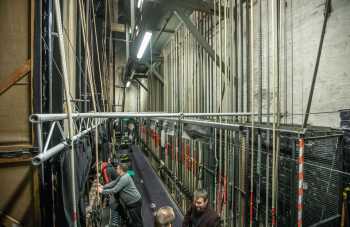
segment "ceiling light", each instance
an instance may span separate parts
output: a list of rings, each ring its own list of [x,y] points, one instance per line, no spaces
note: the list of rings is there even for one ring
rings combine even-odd
[[[138,5],[136,6],[140,9],[142,5],[143,1],[144,0],[138,0]]]
[[[126,86],[127,87],[129,87],[131,85],[131,81],[127,81]]]
[[[151,38],[152,34],[151,32],[145,32],[142,42],[137,54],[137,58],[140,59],[141,59],[149,42]]]

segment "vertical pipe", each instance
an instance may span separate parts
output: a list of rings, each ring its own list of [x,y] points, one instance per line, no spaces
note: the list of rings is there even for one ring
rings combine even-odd
[[[83,79],[84,81],[83,90],[82,94],[83,93],[85,101],[84,103],[84,107],[83,111],[86,112],[88,112],[88,101],[89,97],[88,96],[88,74],[90,65],[88,63],[88,48],[85,42],[86,42],[85,31],[85,25],[83,15],[85,15],[85,10],[82,6],[81,1],[79,1],[79,10],[81,27],[82,33],[82,37],[84,52],[84,70]]]
[[[116,92],[115,94],[116,90],[116,63],[115,58],[116,58],[115,54],[117,45],[117,42],[115,41],[113,41],[113,88],[112,86],[113,92],[113,107],[112,112],[117,111],[116,108]]]
[[[247,112],[249,112],[251,107],[250,101],[251,101],[250,95],[251,95],[251,81],[250,75],[251,77],[250,70],[250,57],[251,59],[250,52],[250,46],[252,45],[250,37],[251,36],[250,31],[251,33],[250,26],[250,11],[249,7],[250,5],[250,1],[246,1],[246,9],[245,13],[246,19],[246,63],[246,107]]]
[[[220,204],[219,210],[222,216],[222,203],[223,177],[223,130],[219,128],[219,138],[218,142],[219,148],[219,167],[218,176],[219,180],[218,184],[218,188],[217,190],[219,194]],[[222,40],[222,16],[221,18],[222,12],[222,0],[219,0],[218,4],[219,20],[218,24],[219,42],[218,46],[219,50],[219,57],[217,60],[221,62],[222,60],[223,52],[222,47],[223,49]],[[219,105],[219,111],[222,112],[223,110],[223,100],[222,96],[223,78],[223,72],[222,65],[223,64],[219,63],[219,87],[218,91]],[[222,122],[222,118],[220,116],[219,118],[219,122]]]
[[[215,167],[214,186],[214,206],[216,209],[217,205],[217,171],[218,165],[217,146],[216,137],[217,133],[217,129],[214,129],[214,141],[213,139],[214,145],[214,149]],[[214,62],[213,67],[215,67],[215,91],[214,108],[216,112],[217,110],[217,67],[216,63],[217,59],[217,54],[215,54]],[[216,35],[216,19],[215,21],[216,13],[216,0],[213,1],[214,5],[214,10],[213,17],[214,23],[213,32],[213,36]],[[217,40],[218,39],[214,38],[215,42],[214,41],[215,45],[214,51],[217,47]]]
[[[303,225],[303,193],[304,170],[304,138],[299,138],[299,148],[298,167],[298,192],[297,211],[298,209],[297,216],[297,223],[298,227],[302,227]]]
[[[37,141],[38,145],[38,149],[39,153],[43,152],[43,148],[42,131],[42,127],[41,123],[37,123],[36,126]],[[44,189],[45,186],[45,180],[44,173],[45,175],[44,168],[44,164],[41,165],[41,169],[42,185]]]
[[[130,13],[131,17],[131,26],[132,34],[134,33],[135,29],[135,0],[130,0],[130,5],[131,15]]]
[[[266,227],[269,226],[269,190],[270,172],[270,167],[269,152],[267,152],[266,155],[266,186],[265,203],[265,209],[266,213],[265,214],[265,225]],[[267,139],[270,140],[270,138]]]
[[[48,52],[48,57],[47,62],[48,66],[48,86],[49,100],[48,111],[49,113],[53,113],[53,69],[52,65],[53,61],[53,42],[52,38],[53,20],[53,2],[52,0],[48,0],[47,3],[47,8],[46,10],[48,14],[47,34]],[[56,221],[55,202],[55,192],[54,188],[52,184],[54,181],[53,169],[54,169],[53,165],[51,165],[51,171],[50,175],[51,181],[51,198],[52,206],[51,208],[53,212],[52,213],[52,223],[54,223],[54,225]],[[38,144],[41,151],[42,147],[41,135],[37,134],[38,138],[40,137],[40,140],[38,140]],[[43,180],[44,178],[44,163],[41,168],[42,173],[41,175]],[[79,88],[79,95],[81,91]],[[80,41],[79,39],[79,43],[80,45]]]
[[[105,110],[104,98],[103,97],[104,95],[102,83],[103,83],[102,80],[101,66],[99,53],[100,53],[98,42],[96,28],[96,26],[95,11],[93,7],[92,9],[93,21],[95,41],[97,57],[97,61],[98,67],[99,77],[101,90],[101,94],[103,106],[103,110]],[[92,0],[92,4],[94,8],[94,1],[94,0]]]
[[[53,112],[52,101],[52,83],[53,77],[52,79],[53,73],[52,63],[53,61],[53,50],[52,31],[53,24],[52,7],[52,0],[48,0],[47,4],[48,18],[48,32],[47,30],[48,38],[48,77],[49,82],[48,80],[49,100],[49,109],[48,107],[49,113],[52,113]]]
[[[228,132],[226,129],[224,132],[224,140],[225,144],[224,151],[224,155],[223,180],[223,191],[224,195],[223,196],[224,208],[224,212],[225,220],[224,224],[227,225],[227,213],[228,215],[226,203],[227,195],[227,180],[228,164],[227,166],[228,160],[228,140],[227,142],[228,136]],[[225,93],[227,94],[230,90],[229,84],[228,81],[228,70],[229,64],[228,66],[227,52],[227,9],[228,7],[227,0],[224,0],[224,54],[225,70],[224,68],[225,76],[224,74],[225,88],[226,86]],[[227,98],[223,99],[226,101],[225,102],[226,109],[222,111],[228,112],[229,110],[229,104],[228,99],[229,95],[224,95],[223,96]],[[226,122],[227,124],[227,119]]]
[[[288,109],[288,87],[287,72],[287,59],[287,34],[286,11],[286,0],[283,0],[281,5],[281,9],[283,6],[283,43],[284,61],[283,60],[284,68],[284,99],[284,113],[285,119],[284,123],[287,123],[288,117],[287,119]]]
[[[234,58],[232,55],[232,61],[231,74],[233,78],[234,92],[234,97],[233,110],[234,112],[238,112],[238,20],[237,22],[238,16],[238,0],[235,0],[234,3],[231,0],[232,4],[232,31],[231,35],[232,34],[234,33],[234,41],[232,44],[232,53],[234,50]]]
[[[72,109],[70,97],[70,89],[68,81],[68,74],[66,56],[64,42],[62,23],[60,3],[59,0],[55,0],[55,9],[57,30],[59,39],[59,47],[62,65],[63,79],[64,77],[65,92],[67,109],[68,119],[68,139],[72,138],[74,133],[73,128]],[[75,157],[74,146],[71,146],[70,156],[71,168],[72,193],[73,211],[72,218],[73,216],[73,226],[77,226],[77,209],[76,198],[75,165]]]
[[[127,24],[125,24],[125,35],[126,43],[125,41],[126,49],[126,63],[128,62],[129,56],[129,28]],[[152,64],[151,65],[152,67]]]
[[[258,120],[259,124],[263,123],[262,122],[262,89],[263,73],[262,60],[263,62],[262,39],[263,39],[262,34],[262,0],[258,0],[259,24],[259,37],[258,35],[259,41],[259,89],[258,87],[259,97],[258,103],[259,107],[258,112],[259,113]],[[261,152],[262,148],[261,139],[261,132],[259,129],[258,134],[258,143],[257,164],[257,173],[256,194],[256,213],[255,217],[256,221],[259,221],[259,206],[261,202],[260,200],[261,182]]]
[[[290,3],[290,11],[291,27],[290,31],[291,39],[291,76],[291,123],[293,126],[294,122],[294,36],[293,11],[293,1],[291,0]]]
[[[266,66],[267,88],[267,124],[270,125],[270,30],[269,32],[270,26],[270,21],[269,4],[270,0],[266,0],[266,16],[267,14],[266,23]],[[266,168],[266,177],[267,177],[266,181],[266,185],[265,202],[266,202],[265,207],[265,226],[268,226],[269,222],[269,194],[270,196],[269,189],[269,164],[270,142],[270,131],[268,130],[266,134],[268,139],[267,140],[267,147]]]
[[[249,72],[250,72],[251,85],[250,90],[251,88],[251,109],[252,113],[254,113],[254,82],[254,48],[253,50],[254,44],[254,4],[253,6],[254,1],[250,0],[250,27],[249,25],[250,31],[250,46],[249,44],[250,50],[250,68]],[[251,133],[251,168],[250,173],[251,171],[250,182],[250,227],[254,226],[253,225],[254,197],[254,146],[255,140],[254,142],[255,137],[254,120],[254,114],[251,115],[251,126],[252,124]]]
[[[219,195],[218,199],[220,200],[219,204],[221,207],[218,207],[221,216],[222,210],[221,211],[222,204],[222,175],[222,129],[219,129],[219,138],[218,142],[219,148],[219,152],[218,159],[219,157],[218,174],[218,183],[217,194]],[[222,61],[222,34],[221,13],[222,15],[221,10],[222,7],[221,0],[219,0],[218,3],[218,8],[219,18],[218,25],[219,41],[218,45],[219,53],[219,57],[218,61]],[[219,85],[218,89],[219,107],[219,111],[222,112],[222,107],[223,109],[222,102],[222,73],[222,65],[220,62],[219,67]],[[221,122],[222,117],[219,117],[219,121]]]
[[[241,74],[241,79],[240,83],[241,89],[241,95],[240,93],[241,99],[241,106],[240,111],[243,112],[244,112],[244,68],[243,51],[243,32],[244,34],[243,27],[243,0],[240,0],[240,17],[239,15],[240,21],[240,52]]]
[[[294,190],[290,190],[290,207],[292,207],[291,211],[290,226],[296,226],[296,208],[297,210],[296,201],[296,195],[295,191],[296,187],[296,162],[293,161],[296,160],[296,143],[297,141],[293,139],[293,144],[290,165],[291,172],[290,173],[290,177],[291,181],[290,184],[290,188]]]
[[[271,35],[273,39],[272,46],[273,53],[272,56],[272,67],[273,73],[272,71],[273,79],[273,149],[272,172],[272,201],[271,205],[272,209],[271,208],[272,214],[272,226],[277,226],[276,219],[276,196],[277,198],[276,192],[277,180],[276,171],[278,163],[277,162],[277,141],[276,136],[277,138],[276,131],[277,124],[278,98],[278,70],[278,55],[276,43],[277,43],[276,32],[275,30],[277,26],[277,24],[275,20],[276,18],[275,10],[276,4],[273,0],[271,7],[272,26],[272,30]]]
[[[211,112],[217,112],[215,111],[214,110],[214,100],[216,99],[214,91],[214,81],[215,71],[216,69],[214,68],[215,62],[210,61],[210,80],[211,84],[210,89],[211,92],[210,93],[211,100],[210,109]],[[215,47],[214,46],[214,41],[215,27],[215,23],[214,18],[215,20],[215,2],[214,4],[214,12],[212,17],[210,17],[210,22],[208,26],[208,28],[211,32],[210,40],[211,46]]]

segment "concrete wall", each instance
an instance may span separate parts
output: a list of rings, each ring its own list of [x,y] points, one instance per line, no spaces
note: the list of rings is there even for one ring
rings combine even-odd
[[[280,70],[281,112],[283,113],[294,114],[293,119],[290,115],[285,122],[290,123],[302,124],[303,116],[306,108],[320,39],[323,21],[324,5],[325,1],[315,0],[306,1],[304,0],[290,0],[286,2],[286,8],[282,10],[282,22],[285,26],[282,31]],[[313,100],[311,108],[311,112],[333,112],[341,109],[350,107],[350,100],[347,92],[350,87],[350,66],[347,62],[350,56],[350,2],[345,0],[332,0],[332,11],[327,25],[323,48],[316,83]],[[262,15],[263,31],[263,73],[263,105],[263,112],[267,111],[267,101],[266,97],[267,85],[267,71],[265,66],[267,59],[266,36],[266,17],[267,13],[265,8]],[[337,127],[339,126],[339,120],[338,113],[329,113],[310,115],[309,124]],[[259,70],[257,66],[255,69],[255,84],[257,84]],[[255,48],[259,47],[258,39],[256,37],[255,42]],[[270,52],[270,63],[272,62],[272,49]],[[270,87],[272,89],[272,77],[270,77]],[[259,95],[256,86],[255,97]],[[272,75],[272,67],[270,64],[270,76]],[[266,1],[262,1],[263,6],[266,7]],[[255,25],[255,32],[258,28],[257,23]],[[255,63],[259,61],[255,56]],[[272,98],[272,90],[270,89],[270,95]],[[257,17],[257,5],[255,5]],[[272,100],[270,104],[272,108]]]
[[[271,0],[254,1],[254,71],[252,80],[248,71],[250,67],[247,63],[247,54],[251,50],[246,47],[249,39],[246,27],[247,23],[245,2],[243,6],[243,17],[238,19],[238,25],[242,19],[243,27],[235,31],[230,7],[227,19],[227,26],[225,30],[224,16],[220,22],[222,26],[218,26],[218,17],[213,18],[217,23],[214,29],[203,27],[209,31],[203,34],[207,40],[214,36],[211,45],[216,53],[229,68],[228,76],[221,74],[218,67],[212,69],[205,53],[202,61],[201,48],[192,43],[193,37],[188,34],[188,29],[183,29],[184,25],[180,26],[163,50],[163,55],[165,62],[163,71],[166,83],[171,87],[165,86],[165,99],[177,103],[176,99],[180,99],[180,109],[189,110],[192,104],[200,105],[197,109],[207,111],[220,111],[220,89],[225,86],[222,111],[251,111],[251,95],[254,95],[254,112],[258,112],[260,94],[262,98],[262,113],[268,113],[268,103],[272,114],[273,108],[272,104],[273,90],[273,66],[271,22]],[[312,79],[324,16],[325,0],[285,0],[281,5],[281,31],[279,71],[280,109],[281,113],[288,117],[282,118],[281,122],[291,124],[301,124],[306,107]],[[344,108],[350,108],[350,101],[348,93],[350,86],[350,65],[347,61],[350,57],[350,0],[332,0],[332,11],[327,26],[311,109],[311,112],[328,112],[310,115],[309,124],[334,127],[339,127],[339,119],[337,111]],[[193,14],[192,19],[202,33],[201,15]],[[238,92],[238,110],[234,109],[235,97],[235,88]],[[242,43],[244,45],[236,45],[233,38],[236,31],[238,35],[238,44]],[[262,94],[259,93],[259,86],[260,75],[262,75]],[[235,76],[238,82],[238,89],[234,86],[232,81]],[[234,52],[237,48],[238,52],[238,62],[235,62]],[[262,16],[259,18],[259,3],[262,8]],[[179,85],[181,93],[174,97]],[[262,70],[259,66],[260,54],[262,61]],[[260,37],[259,31],[260,19],[262,32]],[[243,96],[243,108],[240,108],[241,100]],[[234,66],[238,63],[237,74]],[[243,58],[241,58],[241,48],[243,53]],[[243,40],[239,37],[243,33]],[[214,89],[208,90],[211,85]],[[207,103],[208,98],[213,100]],[[267,26],[269,18],[269,30]],[[239,86],[243,81],[243,87]],[[243,61],[243,71],[241,65]],[[260,48],[260,39],[262,44]],[[266,116],[263,120],[267,120]]]
[[[126,89],[126,94],[125,107],[125,111],[128,112],[136,112],[138,109],[138,84],[135,82],[134,82],[127,88]]]

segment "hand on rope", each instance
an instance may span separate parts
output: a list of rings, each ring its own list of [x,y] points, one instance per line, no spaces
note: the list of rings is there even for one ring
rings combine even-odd
[[[97,191],[100,193],[104,192],[103,191],[103,186],[102,185],[98,183],[97,186]]]

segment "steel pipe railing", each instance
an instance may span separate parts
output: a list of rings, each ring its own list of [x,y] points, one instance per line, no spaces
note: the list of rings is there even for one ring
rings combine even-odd
[[[179,119],[160,117],[154,117],[155,119],[168,121],[185,123],[198,125],[203,126],[212,127],[220,129],[234,130],[252,128],[252,125],[244,124],[215,122],[206,120],[188,119]],[[283,133],[291,133],[293,134],[302,135],[306,133],[307,129],[294,130],[290,129],[279,128],[275,130]],[[260,125],[256,125],[255,124],[254,129],[258,129],[266,131],[271,131],[274,129],[269,127],[264,127]]]
[[[178,119],[157,117],[156,119],[168,121],[178,122],[203,126],[216,128],[234,130],[238,130],[243,125],[237,124],[224,123],[209,121],[205,120],[187,119]]]
[[[247,116],[256,115],[258,114],[247,113],[241,112],[243,113],[164,113],[160,112],[156,113],[150,112],[104,112],[94,113],[73,113],[72,116],[74,119],[81,118],[108,118],[131,117],[147,118],[158,117],[199,117],[232,116]],[[35,123],[68,119],[68,115],[64,113],[60,114],[33,114],[29,117],[30,122]]]

